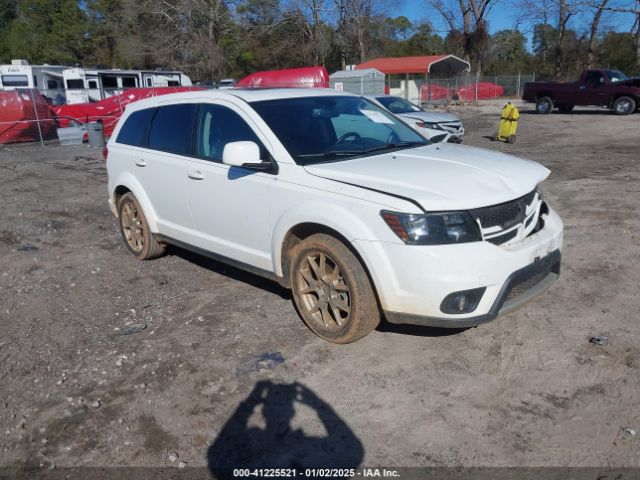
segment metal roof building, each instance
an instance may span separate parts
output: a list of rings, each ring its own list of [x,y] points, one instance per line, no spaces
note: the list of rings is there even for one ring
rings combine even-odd
[[[384,58],[377,58],[355,66],[356,70],[374,68],[385,74],[402,74],[445,75],[450,76],[470,70],[470,64],[464,60],[452,55],[435,55],[431,56],[394,57]]]
[[[338,90],[363,95],[383,95],[385,92],[385,74],[374,68],[338,71],[330,75],[329,80],[330,88]]]

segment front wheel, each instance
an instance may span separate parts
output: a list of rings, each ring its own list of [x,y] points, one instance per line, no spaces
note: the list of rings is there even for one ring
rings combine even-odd
[[[294,302],[305,324],[316,334],[329,342],[343,344],[354,342],[370,333],[380,323],[380,313],[373,288],[366,272],[358,259],[348,247],[334,237],[324,234],[315,234],[308,237],[295,246],[291,253],[290,275]]]
[[[625,115],[630,114],[634,112],[636,107],[636,103],[634,99],[630,97],[624,96],[619,98],[614,102],[613,109],[614,113],[618,115]]]
[[[553,110],[554,106],[552,99],[548,96],[544,96],[539,98],[536,103],[536,112],[540,114],[549,114]]]

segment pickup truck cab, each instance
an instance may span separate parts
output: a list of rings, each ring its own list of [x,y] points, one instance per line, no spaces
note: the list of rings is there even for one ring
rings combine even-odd
[[[459,328],[485,323],[520,306],[546,289],[559,277],[563,223],[543,197],[538,185],[548,176],[549,170],[534,162],[487,150],[446,143],[431,143],[391,113],[360,96],[324,89],[238,89],[201,91],[159,96],[129,104],[107,145],[108,201],[119,225],[124,244],[134,257],[144,260],[160,256],[170,243],[263,275],[290,289],[300,316],[311,330],[326,340],[338,343],[352,342],[374,330],[383,315],[391,322]]]
[[[629,78],[624,74],[616,70],[600,69],[585,70],[577,82],[569,83],[547,82],[534,82],[526,83],[524,88],[523,99],[528,102],[536,103],[536,112],[543,114],[548,114],[555,108],[568,114],[575,106],[598,106],[610,109],[616,114],[621,115],[631,114],[640,107],[640,78]]]

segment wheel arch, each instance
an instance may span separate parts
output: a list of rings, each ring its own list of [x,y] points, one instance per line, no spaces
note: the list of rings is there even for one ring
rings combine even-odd
[[[282,275],[280,283],[286,288],[291,288],[290,270],[291,258],[290,253],[293,247],[308,237],[315,234],[322,233],[337,239],[345,245],[354,255],[359,262],[366,273],[372,287],[378,306],[382,305],[376,282],[363,255],[354,244],[350,241],[340,232],[332,228],[322,224],[310,222],[304,222],[296,225],[289,229],[281,245],[281,254],[279,262]]]
[[[536,101],[537,101],[544,97],[549,97],[554,103],[555,105],[555,99],[553,93],[549,91],[541,91],[537,93],[536,97]]]
[[[117,208],[118,202],[122,195],[129,192],[133,194],[142,208],[151,232],[158,233],[155,210],[153,209],[152,205],[139,182],[134,176],[128,173],[126,173],[117,178],[112,189],[110,201],[114,204],[117,216]]]
[[[628,97],[632,99],[636,103],[634,111],[637,111],[640,107],[640,95],[636,95],[632,93],[625,93],[619,92],[614,95],[612,99],[610,104],[610,108],[613,108],[614,105],[617,100],[622,97]]]
[[[299,205],[278,221],[274,229],[272,239],[272,249],[273,269],[277,276],[281,278],[284,286],[290,286],[289,269],[291,259],[288,254],[295,245],[309,236],[318,233],[324,233],[330,235],[344,243],[359,260],[375,286],[363,253],[354,244],[354,240],[375,238],[374,234],[364,222],[350,211],[330,205]],[[314,215],[310,212],[323,212]]]

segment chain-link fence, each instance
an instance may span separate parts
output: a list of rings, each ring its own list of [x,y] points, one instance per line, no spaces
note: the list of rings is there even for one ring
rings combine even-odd
[[[37,144],[44,146],[51,145],[81,143],[88,140],[87,124],[94,122],[101,122],[105,136],[109,137],[128,104],[141,99],[163,94],[201,89],[204,87],[175,87],[143,89],[131,89],[118,91],[108,96],[103,92],[103,99],[97,102],[91,95],[93,90],[71,90],[66,92],[59,90],[18,89],[0,91],[0,148],[11,146]],[[74,99],[73,94],[78,94]]]
[[[522,96],[524,84],[535,80],[535,74],[518,74],[516,75],[488,76],[465,75],[445,78],[433,77],[421,78],[399,79],[391,83],[390,94],[401,96],[417,104],[432,104],[445,103],[453,101],[470,102],[504,97],[515,98]]]

